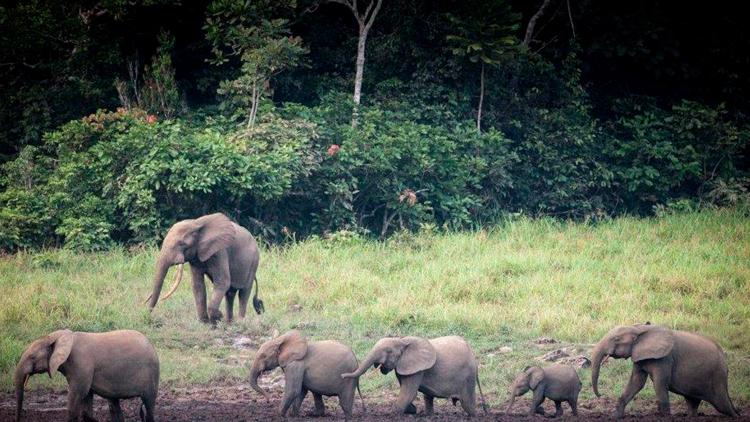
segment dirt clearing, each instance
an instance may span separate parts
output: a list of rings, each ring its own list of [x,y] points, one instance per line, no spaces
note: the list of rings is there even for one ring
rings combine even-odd
[[[257,421],[282,420],[278,413],[282,391],[278,388],[273,390],[271,400],[267,402],[247,386],[248,385],[211,385],[169,389],[163,388],[159,395],[155,419],[164,422],[201,421]],[[354,419],[365,421],[405,421],[422,420],[455,421],[468,419],[459,407],[455,407],[447,400],[435,400],[435,416],[428,418],[422,414],[424,409],[421,394],[415,402],[419,413],[415,416],[405,415],[397,416],[390,412],[389,406],[396,398],[395,392],[382,392],[375,395],[371,393],[365,396],[367,411],[363,414],[360,399],[355,403]],[[23,421],[66,422],[66,391],[35,390],[26,392]],[[681,399],[675,398],[672,402],[672,418],[658,418],[655,414],[656,404],[648,400],[636,401],[629,408],[627,420],[637,420],[641,422],[681,419],[686,418],[686,409]],[[579,402],[579,420],[610,420],[616,402],[611,397]],[[518,398],[510,415],[506,414],[504,405],[492,405],[488,415],[481,414],[472,420],[506,421],[532,418],[526,415],[529,404],[528,398]],[[313,399],[309,394],[302,406],[302,416],[288,420],[313,419],[318,421],[343,420],[343,415],[336,398],[325,398],[326,417],[309,417],[313,410]],[[0,421],[14,421],[15,402],[13,393],[0,393]],[[138,421],[139,399],[121,401],[126,421]],[[109,417],[106,400],[96,397],[94,402],[96,418],[100,421],[107,421]],[[719,415],[709,405],[703,404],[700,409],[701,416],[692,420],[730,419]],[[750,421],[750,408],[746,405],[741,408],[743,416],[734,421]],[[548,415],[554,413],[554,403],[546,401],[544,405]],[[568,407],[564,404],[565,420],[573,419]],[[492,404],[502,401],[490,398]],[[533,418],[542,420],[540,415]]]

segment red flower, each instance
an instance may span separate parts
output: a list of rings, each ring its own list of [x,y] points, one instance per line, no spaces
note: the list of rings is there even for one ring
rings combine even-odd
[[[334,144],[330,146],[327,151],[327,155],[331,157],[335,155],[340,149],[340,146],[336,144]]]
[[[152,114],[148,114],[146,118],[147,123],[152,124],[156,122],[157,120],[157,116]]]

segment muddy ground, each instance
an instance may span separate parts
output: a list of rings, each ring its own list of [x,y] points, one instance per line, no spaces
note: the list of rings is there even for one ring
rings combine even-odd
[[[268,403],[246,385],[211,385],[186,388],[162,389],[158,399],[156,419],[163,422],[192,421],[257,421],[280,420],[278,409],[281,399],[281,389],[275,388],[271,399]],[[435,415],[429,418],[421,414],[424,408],[420,398],[415,401],[419,412],[417,416],[396,416],[390,413],[388,404],[395,400],[396,392],[383,392],[378,395],[369,394],[365,397],[367,412],[363,414],[361,403],[358,398],[355,406],[354,419],[365,421],[454,421],[467,419],[461,409],[453,406],[446,400],[435,400]],[[26,392],[24,421],[56,422],[66,420],[66,391],[35,390]],[[659,420],[675,420],[686,418],[686,409],[681,399],[674,398],[672,404],[672,418],[659,418],[655,416],[655,404],[648,400],[636,401],[629,407],[627,420],[645,422]],[[615,403],[611,397],[579,402],[579,420],[609,420]],[[504,406],[492,405],[488,415],[481,414],[475,420],[507,421],[520,419],[531,420],[526,414],[529,404],[528,397],[518,398],[510,415],[504,412]],[[313,419],[317,421],[344,420],[336,398],[325,398],[327,417],[314,418],[307,416],[286,419],[291,420]],[[12,393],[0,393],[0,421],[14,421],[14,397]],[[139,399],[121,401],[126,421],[138,421]],[[97,420],[108,421],[107,401],[97,397],[94,404]],[[728,419],[719,416],[712,407],[703,404],[700,409],[702,415],[694,420]],[[309,394],[302,406],[302,415],[309,415],[313,409],[313,399]],[[745,404],[741,408],[743,416],[735,421],[750,421],[750,407]],[[544,406],[549,415],[554,411],[554,404],[547,401]],[[565,413],[564,420],[574,419],[564,404]],[[502,400],[489,399],[493,403],[498,403]],[[535,420],[543,420],[541,416],[535,416]]]

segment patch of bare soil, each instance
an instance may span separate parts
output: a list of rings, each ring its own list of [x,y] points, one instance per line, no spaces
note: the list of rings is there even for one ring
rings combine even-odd
[[[285,420],[278,415],[283,387],[273,387],[271,401],[266,401],[246,385],[208,385],[185,388],[162,389],[157,402],[156,419],[163,422],[194,421],[256,421]],[[447,400],[435,400],[435,414],[430,417],[423,415],[424,407],[421,399],[415,400],[418,410],[418,415],[395,415],[390,410],[390,404],[396,400],[396,391],[365,395],[366,412],[362,408],[362,404],[358,398],[355,405],[354,419],[365,421],[456,421],[463,420],[486,421],[544,420],[542,416],[528,416],[529,399],[518,398],[510,414],[505,413],[505,406],[492,406],[487,415],[480,412],[475,419],[468,418],[459,406],[455,407]],[[66,420],[66,391],[35,390],[26,392],[23,421],[61,422]],[[672,418],[664,418],[655,416],[656,405],[646,400],[632,403],[624,420],[644,422],[686,419],[686,409],[682,400],[674,399],[672,403]],[[600,398],[579,403],[579,418],[573,418],[567,405],[563,403],[564,415],[561,420],[610,420],[616,401],[610,398]],[[343,420],[344,416],[335,397],[325,399],[327,417],[309,417],[313,410],[313,399],[309,394],[302,406],[302,416],[288,420],[314,419],[318,421]],[[12,393],[0,393],[0,421],[13,421],[15,416],[15,401]],[[139,399],[120,401],[127,421],[138,421]],[[100,421],[108,421],[109,417],[106,400],[96,397],[94,403],[95,416]],[[692,420],[701,421],[720,419],[731,420],[718,414],[709,405],[703,404],[700,409],[702,415]],[[750,421],[750,408],[746,405],[741,410],[744,416],[731,421]],[[554,403],[546,401],[544,406],[548,415],[554,414]],[[490,400],[495,403],[499,400]]]

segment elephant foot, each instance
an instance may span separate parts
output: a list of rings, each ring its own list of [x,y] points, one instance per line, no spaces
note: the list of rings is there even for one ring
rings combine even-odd
[[[537,406],[534,411],[534,413],[544,416],[545,414],[544,408],[541,406]],[[533,414],[532,415],[533,417]]]
[[[223,318],[223,315],[221,311],[217,310],[211,310],[209,311],[210,317],[210,322],[211,324],[215,324]]]
[[[406,414],[416,414],[417,412],[416,406],[412,403],[410,403],[406,408],[404,412]]]

